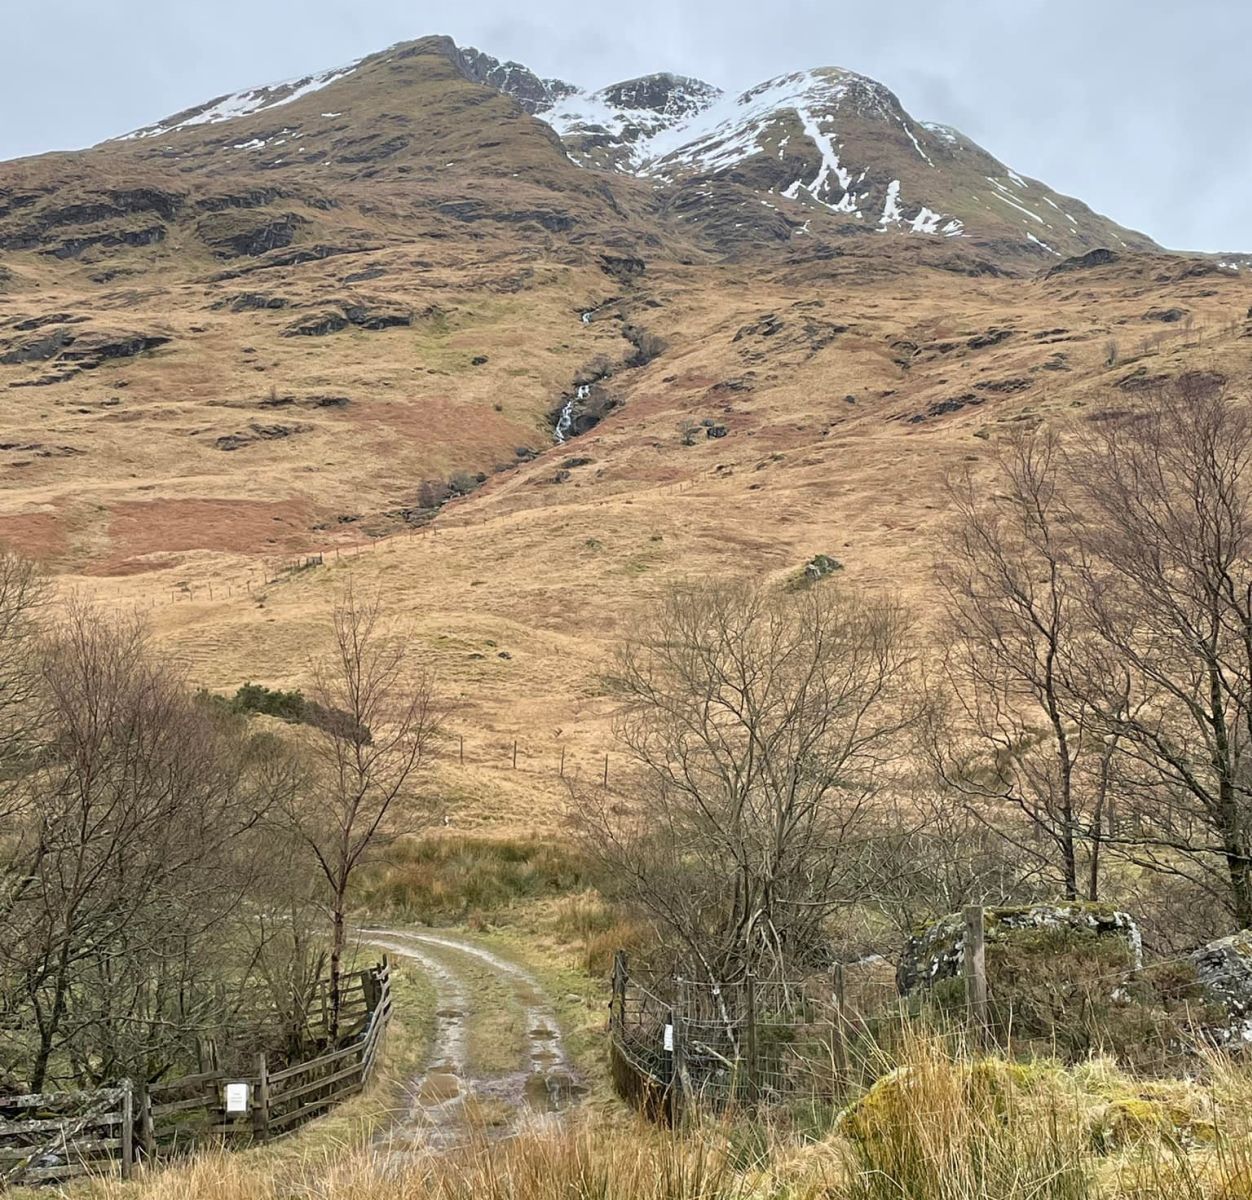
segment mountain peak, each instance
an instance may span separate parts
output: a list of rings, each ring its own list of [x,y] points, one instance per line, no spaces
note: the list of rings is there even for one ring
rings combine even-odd
[[[516,98],[523,108],[532,115],[547,109],[562,98],[578,91],[575,85],[556,78],[543,79],[522,64],[512,61],[502,61],[473,47],[457,48],[458,60],[468,78]]]

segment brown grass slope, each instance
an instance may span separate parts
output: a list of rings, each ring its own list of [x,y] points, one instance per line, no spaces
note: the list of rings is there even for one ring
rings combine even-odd
[[[1155,378],[1200,366],[1248,382],[1252,281],[1204,260],[1147,251],[1053,274],[991,243],[855,232],[797,202],[809,232],[780,241],[735,207],[778,221],[743,182],[728,181],[718,211],[701,221],[675,199],[682,187],[578,168],[517,101],[466,79],[442,39],[425,39],[376,56],[315,94],[233,120],[0,167],[0,535],[112,606],[148,605],[158,633],[198,684],[228,690],[247,680],[298,687],[322,642],[329,599],[348,578],[382,591],[406,634],[439,671],[466,739],[466,763],[444,761],[441,780],[462,824],[542,825],[557,819],[562,747],[570,771],[601,772],[609,739],[597,673],[607,649],[662,586],[684,577],[748,572],[786,580],[817,552],[840,558],[850,581],[897,590],[927,610],[948,469],[984,463],[1002,430],[1044,421],[1069,429],[1131,406]],[[582,382],[599,425],[557,447],[552,420]],[[260,563],[321,549],[327,565],[260,586]],[[286,146],[235,150],[290,129],[310,148],[294,163]],[[334,553],[421,527],[351,559]],[[450,482],[462,493],[425,525]],[[719,244],[717,230],[740,224],[749,232]]]

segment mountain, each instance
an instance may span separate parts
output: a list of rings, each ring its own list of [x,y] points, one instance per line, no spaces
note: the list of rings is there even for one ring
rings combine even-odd
[[[348,576],[383,595],[406,636],[438,670],[466,738],[466,769],[445,782],[459,821],[534,825],[563,786],[548,760],[600,777],[609,736],[597,673],[613,638],[637,621],[646,598],[674,579],[746,573],[791,582],[817,554],[841,562],[843,578],[915,601],[923,622],[943,603],[929,584],[949,516],[944,481],[952,471],[983,472],[1013,431],[1044,425],[1066,436],[1127,413],[1165,377],[1198,367],[1252,387],[1252,276],[1242,255],[1177,255],[1011,170],[958,133],[911,117],[884,85],[833,67],[799,72],[736,95],[673,73],[588,90],[431,36],[307,77],[214,98],[85,151],[0,163],[0,538],[37,557],[64,582],[113,607],[143,607],[158,639],[204,687],[307,686],[304,666],[322,643],[328,599]],[[493,770],[517,738],[520,769]]]
[[[169,222],[209,206],[274,210],[276,219],[199,219],[195,231],[214,254],[234,244],[267,249],[318,239],[319,227],[346,225],[291,210],[291,204],[352,208],[358,185],[369,183],[371,209],[401,181],[408,187],[394,198],[397,217],[532,221],[555,232],[590,231],[639,247],[660,240],[677,253],[752,254],[792,246],[800,239],[902,234],[947,239],[969,252],[1027,264],[1078,254],[1100,246],[1152,251],[1154,242],[1013,171],[954,130],[918,121],[879,83],[849,71],[827,68],[787,75],[732,97],[697,79],[661,73],[587,92],[443,38],[427,38],[327,71],[215,98],[80,154],[54,157],[39,171],[8,169],[29,187],[0,207],[0,247],[38,249],[73,260],[89,249],[143,246],[166,240]],[[91,195],[104,174],[153,180],[142,196],[129,187]],[[246,178],[254,181],[242,206],[221,185]],[[496,205],[500,188],[481,189],[488,178],[507,181],[507,205]],[[80,185],[88,194],[67,205],[64,193]],[[357,242],[370,240],[359,225],[351,231]]]

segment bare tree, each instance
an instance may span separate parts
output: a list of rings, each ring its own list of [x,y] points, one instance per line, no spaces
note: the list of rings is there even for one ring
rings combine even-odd
[[[969,473],[949,483],[949,497],[956,516],[937,575],[948,602],[941,628],[945,677],[953,704],[936,726],[930,743],[944,781],[970,800],[1001,838],[1054,869],[1066,898],[1098,898],[1099,852],[1108,779],[1098,766],[1108,747],[1086,688],[1075,687],[1075,674],[1089,675],[1101,660],[1089,652],[1090,637],[1078,544],[1080,523],[1063,488],[1060,444],[1052,432],[1030,432],[1009,439],[998,455],[993,485],[980,488]]]
[[[908,683],[914,664],[904,612],[893,603],[826,588],[780,594],[756,584],[733,583],[680,588],[670,593],[617,657],[611,685],[621,703],[615,731],[638,765],[639,796],[623,806],[594,791],[575,792],[576,819],[611,888],[650,920],[676,964],[690,977],[726,983],[752,970],[779,976],[822,958],[824,921],[840,906],[856,898],[866,842],[874,833],[874,800],[885,786],[917,712]]]
[[[1220,895],[1240,926],[1252,926],[1252,612],[1252,418],[1216,375],[1190,374],[1159,390],[1148,408],[1122,420],[1102,424],[1077,459],[1081,501],[1090,513],[1084,598],[1107,660],[1122,667],[1125,694],[1108,697],[1099,673],[1085,683],[1119,743],[1110,765],[1122,802],[1135,823],[1135,854],[1154,870],[1180,873]]]
[[[0,551],[0,819],[11,817],[22,803],[22,783],[31,763],[37,759],[45,715],[38,668],[38,640],[47,599],[47,584],[31,562],[9,551]],[[0,913],[3,909],[3,885],[0,885]]]
[[[261,755],[196,701],[180,678],[152,656],[140,622],[109,620],[76,602],[43,642],[39,678],[49,726],[41,759],[27,776],[29,800],[17,823],[16,842],[24,870],[21,886],[11,897],[0,954],[0,988],[29,1015],[35,1030],[27,1078],[38,1091],[58,1053],[80,1079],[104,1078],[122,1067],[143,1070],[181,1045],[198,1018],[193,992],[206,971],[199,954],[241,901],[248,880],[231,869],[238,840],[260,822],[273,799],[272,754]]]
[[[310,737],[316,769],[312,790],[289,808],[290,827],[310,852],[326,884],[332,931],[329,966],[332,1038],[338,1031],[350,887],[357,872],[374,854],[401,835],[414,832],[434,819],[433,807],[412,790],[438,736],[439,712],[432,682],[425,670],[412,664],[402,642],[384,630],[380,599],[360,602],[350,585],[332,611],[334,650],[316,669],[313,696],[326,715]]]

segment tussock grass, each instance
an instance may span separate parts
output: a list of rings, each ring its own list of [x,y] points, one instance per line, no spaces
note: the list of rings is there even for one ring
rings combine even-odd
[[[456,919],[466,921],[493,913],[517,903],[561,894],[584,887],[587,869],[576,850],[553,842],[528,838],[447,837],[412,840],[394,847],[386,863],[377,865],[364,880],[357,899],[361,907],[373,915],[420,921]]]
[[[912,1038],[889,1074],[840,1114],[830,1110],[824,1131],[801,1137],[783,1125],[745,1115],[692,1120],[680,1131],[661,1130],[635,1119],[587,1121],[554,1131],[536,1128],[508,1141],[477,1143],[453,1154],[392,1156],[384,1149],[316,1141],[299,1157],[211,1154],[127,1185],[97,1182],[85,1193],[101,1200],[458,1200],[1248,1200],[1252,1195],[1252,1076],[1235,1064],[1214,1058],[1206,1067],[1209,1081],[1203,1088],[1177,1081],[1168,1092],[1137,1082],[1102,1061],[1072,1071],[1050,1062],[1018,1063],[963,1055],[935,1038]],[[1116,1139],[1094,1139],[1091,1130],[1112,1118],[1125,1123]],[[1206,1129],[1188,1117],[1201,1110],[1214,1115]]]

